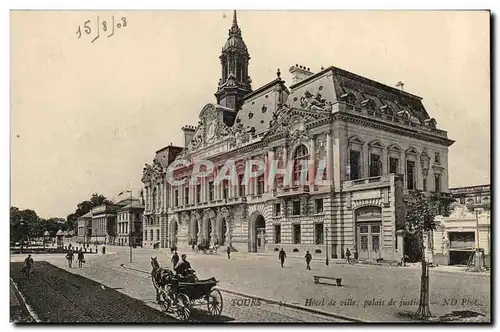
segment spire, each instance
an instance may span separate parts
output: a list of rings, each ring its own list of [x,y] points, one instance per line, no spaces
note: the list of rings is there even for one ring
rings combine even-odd
[[[241,31],[238,25],[237,18],[236,10],[234,10],[233,13],[233,23],[231,28],[229,31],[229,35],[232,36],[232,35],[241,36]]]

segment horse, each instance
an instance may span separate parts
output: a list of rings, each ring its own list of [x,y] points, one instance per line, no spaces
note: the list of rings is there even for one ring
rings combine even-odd
[[[165,289],[165,287],[170,279],[173,278],[174,274],[172,271],[166,268],[161,268],[158,262],[157,257],[151,257],[151,267],[152,265],[151,277],[153,285],[155,288],[157,301],[160,301],[160,291]]]

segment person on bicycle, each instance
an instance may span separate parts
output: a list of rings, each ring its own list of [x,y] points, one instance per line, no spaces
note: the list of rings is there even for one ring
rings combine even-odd
[[[351,253],[349,249],[347,247],[346,250],[345,255],[347,259],[347,263],[350,264],[351,262]]]

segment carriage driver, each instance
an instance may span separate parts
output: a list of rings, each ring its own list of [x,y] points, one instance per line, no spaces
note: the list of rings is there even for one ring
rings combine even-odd
[[[185,277],[187,276],[187,272],[192,269],[190,264],[186,259],[186,254],[182,254],[181,257],[181,259],[175,267],[175,271],[177,274],[177,275]]]

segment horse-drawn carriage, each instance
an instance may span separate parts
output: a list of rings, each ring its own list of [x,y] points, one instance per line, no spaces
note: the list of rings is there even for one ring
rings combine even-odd
[[[173,271],[159,266],[156,258],[152,258],[152,265],[153,269],[151,275],[153,284],[156,290],[156,299],[163,311],[170,311],[175,312],[180,320],[186,321],[190,319],[193,306],[207,305],[207,310],[210,315],[217,316],[221,315],[223,307],[223,300],[221,292],[215,287],[218,282],[214,277],[204,280],[199,280],[193,270],[189,271],[188,275],[184,277],[176,276]]]

